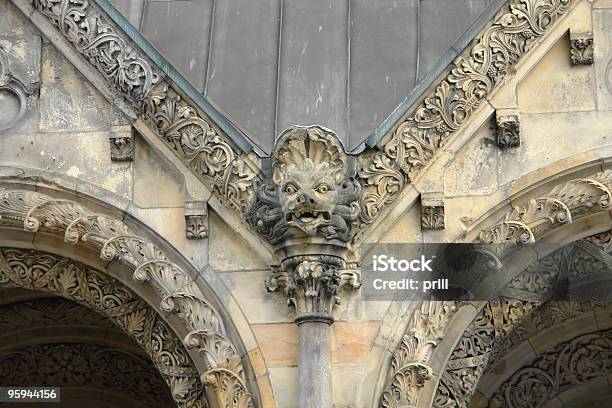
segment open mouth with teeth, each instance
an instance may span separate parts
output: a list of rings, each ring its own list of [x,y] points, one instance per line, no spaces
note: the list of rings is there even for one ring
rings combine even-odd
[[[296,221],[305,224],[311,224],[317,222],[330,221],[330,213],[327,211],[317,211],[309,209],[303,209],[295,211],[286,213],[286,219],[288,222],[292,221]]]

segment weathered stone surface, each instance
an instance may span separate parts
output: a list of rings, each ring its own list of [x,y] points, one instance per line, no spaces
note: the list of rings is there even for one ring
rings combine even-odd
[[[597,101],[594,70],[599,69],[598,64],[596,68],[588,67],[582,67],[578,69],[572,66],[568,58],[570,51],[569,41],[561,40],[554,46],[520,84],[517,90],[517,97],[521,112],[539,113],[554,112],[587,111],[595,109]]]
[[[46,132],[100,130],[110,130],[111,126],[128,124],[121,114],[99,94],[95,88],[68,62],[54,46],[46,44],[43,48],[42,65],[42,75],[40,95],[40,130]]]
[[[134,203],[140,207],[146,208],[161,207],[180,207],[184,206],[185,198],[185,188],[183,179],[168,161],[161,156],[157,151],[146,143],[143,138],[136,134],[134,139],[135,151],[135,159],[133,163],[134,171]]]

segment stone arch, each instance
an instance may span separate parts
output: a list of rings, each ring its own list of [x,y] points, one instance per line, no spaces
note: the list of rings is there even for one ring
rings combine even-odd
[[[231,407],[254,407],[253,395],[247,387],[247,377],[254,378],[242,344],[231,342],[230,337],[237,337],[236,330],[231,324],[227,327],[228,315],[222,315],[209,299],[219,305],[213,292],[204,281],[177,252],[157,237],[154,241],[147,237],[147,228],[132,220],[128,223],[123,221],[126,214],[106,203],[114,200],[92,201],[90,196],[59,188],[56,181],[50,182],[41,174],[20,169],[4,170],[0,195],[0,243],[7,246],[41,249],[59,255],[64,255],[103,271],[129,287],[142,298],[150,301],[151,305],[178,335],[193,361],[209,395],[212,406]],[[93,189],[88,184],[80,189]]]
[[[146,352],[133,340],[128,337],[111,321],[91,308],[48,293],[22,289],[5,289],[0,289],[0,386],[46,386],[61,387],[61,403],[68,407],[88,406],[95,408],[103,406],[147,408],[152,406],[170,408],[176,404],[164,379],[156,369]]]
[[[548,175],[539,181],[531,174],[516,182],[516,186],[524,186],[522,191],[510,198],[491,207],[480,220],[475,222],[456,240],[462,242],[480,242],[500,245],[502,249],[499,254],[505,265],[513,264],[512,270],[504,271],[504,278],[488,282],[500,290],[510,281],[518,276],[529,265],[559,248],[586,237],[608,231],[612,228],[612,220],[609,214],[612,182],[612,175],[599,160],[583,163],[575,168],[558,173],[550,169],[541,172]],[[485,306],[485,302],[464,305],[444,302],[434,305],[425,302],[414,306],[412,314],[402,315],[389,324],[395,326],[393,333],[384,333],[391,338],[394,346],[389,348],[386,365],[382,363],[377,383],[385,385],[377,393],[379,406],[386,408],[405,405],[409,406],[428,407],[433,403],[439,380],[453,351],[470,324]],[[512,310],[516,306],[504,305]]]
[[[551,288],[554,277],[562,273],[562,269],[567,269],[578,276],[585,276],[586,284],[591,275],[600,275],[597,279],[604,278],[609,285],[611,279],[608,261],[610,248],[610,232],[588,237],[565,246],[540,260],[539,264],[545,268],[526,268],[519,276],[514,278],[500,294],[499,300],[483,302],[477,313],[463,332],[451,353],[440,367],[440,373],[433,403],[434,407],[467,407],[481,379],[482,374],[489,368],[489,364],[505,352],[512,335],[516,333],[516,329],[522,322],[545,304],[541,299],[542,292],[548,292]],[[520,300],[513,297],[518,295],[521,299],[533,300]],[[539,296],[528,296],[536,292]],[[552,388],[554,380],[550,378]]]

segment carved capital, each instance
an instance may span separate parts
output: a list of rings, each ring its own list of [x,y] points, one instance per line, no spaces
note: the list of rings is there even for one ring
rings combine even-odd
[[[570,32],[570,57],[572,65],[591,65],[594,63],[593,42],[593,37],[592,33],[578,33]]]
[[[445,228],[445,215],[443,193],[423,193],[421,196],[421,225],[423,230],[440,230]]]
[[[498,147],[503,148],[511,148],[520,146],[521,142],[520,135],[520,123],[518,113],[516,110],[498,110],[496,113],[496,138]]]
[[[266,282],[266,286],[269,291],[283,290],[289,305],[294,307],[297,315],[296,321],[310,317],[327,319],[330,324],[333,320],[332,312],[335,305],[339,304],[338,292],[342,286],[359,287],[359,275],[357,271],[346,268],[346,263],[339,257],[324,255],[312,256],[295,256],[283,261],[279,267],[275,267],[272,275]]]
[[[204,239],[208,237],[208,216],[207,203],[198,201],[189,201],[185,203],[185,217],[186,235],[187,239],[193,240]]]

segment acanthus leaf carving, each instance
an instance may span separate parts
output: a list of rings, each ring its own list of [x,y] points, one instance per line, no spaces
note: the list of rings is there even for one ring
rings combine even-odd
[[[204,119],[193,106],[186,101],[164,82],[155,87],[147,99],[143,101],[141,111],[144,119],[175,152],[195,174],[205,178],[213,191],[232,208],[242,213],[246,212],[251,205],[254,198],[257,181],[257,172],[247,165],[242,157],[233,150],[226,138],[212,126],[209,119]]]
[[[428,364],[433,350],[442,338],[444,330],[448,322],[461,305],[451,301],[430,301],[421,303],[420,308],[415,310],[399,345],[393,355],[384,390],[380,402],[380,408],[399,408],[416,406],[419,394],[426,381],[431,378],[432,371]]]
[[[162,299],[161,307],[170,312],[176,313],[190,331],[199,330],[210,336],[225,336],[225,329],[221,318],[213,307],[193,286],[193,279],[177,265],[168,261],[161,250],[151,242],[134,234],[124,223],[107,215],[94,213],[77,203],[66,199],[58,199],[31,191],[13,190],[0,190],[0,225],[19,227],[31,232],[44,231],[63,235],[66,242],[71,243],[83,242],[98,251],[102,259],[110,261],[117,259],[134,269],[134,278],[150,285],[158,292]],[[78,282],[69,269],[62,269],[57,272],[55,286],[64,293],[72,294]],[[23,287],[34,288],[41,281],[26,277],[18,283]],[[7,280],[2,275],[2,262],[0,262],[0,285]],[[183,390],[185,381],[177,380],[176,386]],[[203,352],[206,361],[211,361],[208,355]],[[232,408],[231,402],[223,402]],[[239,372],[244,373],[239,363]],[[245,386],[243,392],[249,394]],[[234,374],[239,377],[243,374]],[[215,344],[211,342],[203,344]]]
[[[560,225],[571,223],[574,218],[585,216],[598,211],[607,211],[610,207],[611,194],[608,187],[612,172],[607,170],[588,178],[571,180],[555,187],[546,195],[529,200],[525,203],[514,206],[505,216],[501,223],[480,231],[479,240],[484,243],[491,244],[533,244],[536,238]]]
[[[378,214],[388,205],[397,199],[404,186],[414,179],[448,141],[472,116],[483,100],[502,84],[513,68],[533,46],[570,7],[572,0],[511,0],[495,17],[491,25],[474,41],[472,46],[454,60],[446,75],[435,88],[419,105],[408,113],[395,127],[393,133],[382,139],[379,145],[362,154],[362,163],[358,169],[358,179],[365,192],[361,202],[368,201],[368,205],[363,206],[358,229],[363,228],[374,221],[373,215]],[[393,188],[381,190],[380,186],[393,186]]]

